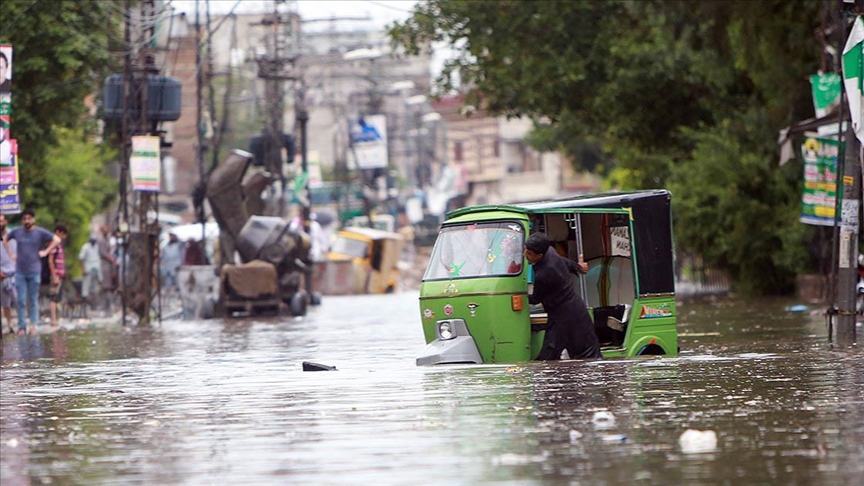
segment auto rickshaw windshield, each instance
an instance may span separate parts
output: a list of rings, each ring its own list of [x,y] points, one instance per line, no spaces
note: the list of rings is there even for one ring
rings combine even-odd
[[[441,230],[437,239],[423,280],[433,280],[507,275],[517,275],[521,273],[523,265],[523,253],[524,233],[521,225],[515,221],[496,221],[445,226]]]

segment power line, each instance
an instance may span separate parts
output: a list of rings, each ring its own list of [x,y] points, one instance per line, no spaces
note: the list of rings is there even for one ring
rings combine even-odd
[[[367,0],[366,4],[367,3],[380,7],[404,13],[411,13],[413,10],[401,8],[375,1]]]

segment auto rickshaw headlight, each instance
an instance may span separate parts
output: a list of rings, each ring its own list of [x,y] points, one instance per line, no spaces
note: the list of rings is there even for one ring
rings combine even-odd
[[[450,321],[442,321],[438,323],[438,335],[440,339],[444,340],[448,340],[456,337]]]

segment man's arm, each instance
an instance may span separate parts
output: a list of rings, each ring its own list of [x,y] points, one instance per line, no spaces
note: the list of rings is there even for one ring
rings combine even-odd
[[[8,236],[7,238],[7,233],[3,233],[2,243],[4,246],[5,250],[11,261],[17,261],[17,241],[15,240],[9,241]]]
[[[17,260],[17,241],[15,240],[10,241],[6,238],[6,234],[4,234],[2,239],[2,243],[9,258],[13,262]],[[8,276],[0,270],[0,278],[5,278]]]
[[[61,241],[60,237],[54,234],[51,241],[46,249],[38,251],[40,258],[44,257],[50,253],[53,249],[60,245]]]
[[[588,270],[588,266],[584,259],[583,255],[580,252],[578,262],[573,262],[572,260],[565,258],[569,272],[575,274],[586,274]]]

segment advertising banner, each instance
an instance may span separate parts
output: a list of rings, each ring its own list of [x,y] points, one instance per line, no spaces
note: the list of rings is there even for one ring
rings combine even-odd
[[[4,140],[0,145],[0,178],[0,213],[5,214],[17,214],[21,212],[19,177],[17,159],[17,140]],[[8,158],[6,151],[8,147]]]
[[[357,169],[365,169],[386,168],[388,164],[387,136],[386,119],[385,115],[370,115],[359,119],[351,123],[351,149],[348,154],[349,165],[352,162]]]
[[[13,49],[11,45],[5,44],[0,44],[0,115],[9,116],[11,113],[11,90],[12,68],[12,55]]]
[[[837,189],[837,178],[836,174],[839,151],[838,141],[831,138],[811,137],[806,139],[802,149],[804,165],[804,185],[802,195],[802,210],[800,218],[801,223],[814,225],[831,226],[835,224],[835,209]]]
[[[0,44],[0,213],[7,214],[16,214],[21,212],[19,177],[18,166],[18,152],[17,141],[12,138],[11,129],[11,89],[12,67],[12,46],[7,44]]]
[[[158,192],[160,188],[161,162],[160,151],[160,140],[158,136],[132,136],[132,153],[130,159],[130,170],[132,181],[132,187],[133,191],[141,191]]]

